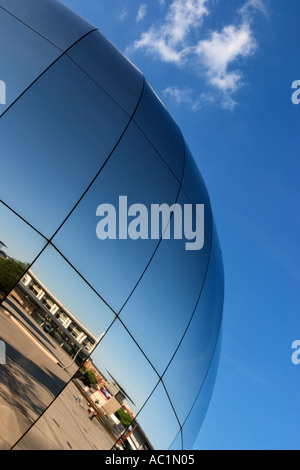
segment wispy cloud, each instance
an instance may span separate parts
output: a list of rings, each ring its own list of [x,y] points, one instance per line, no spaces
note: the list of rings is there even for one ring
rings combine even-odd
[[[126,10],[124,10],[119,14],[118,19],[121,21],[123,21],[126,17],[128,15],[128,11]]]
[[[185,47],[184,43],[189,33],[198,26],[203,17],[207,12],[205,5],[208,0],[173,0],[168,9],[164,22],[159,26],[153,26],[141,35],[140,39],[135,41],[127,50],[127,54],[139,49],[145,49],[147,53],[157,56],[164,61],[178,64],[182,64],[185,54]]]
[[[238,69],[233,70],[229,70],[229,66],[241,58],[247,57],[253,53],[256,47],[256,43],[253,37],[249,24],[244,23],[237,27],[231,25],[223,28],[221,32],[213,32],[209,39],[199,41],[195,48],[195,53],[198,57],[206,72],[207,78],[210,84],[214,86],[223,92],[235,92],[241,83],[242,75]]]
[[[141,4],[138,10],[136,18],[136,21],[139,22],[143,20],[147,12],[147,5],[145,4]]]
[[[240,9],[239,11],[242,16],[248,21],[256,14],[256,12],[262,13],[263,15],[267,17],[268,16],[268,12],[265,4],[263,0],[248,0]]]
[[[220,30],[216,30],[201,38],[203,20],[212,12],[208,9],[210,0],[173,0],[169,6],[162,22],[151,25],[149,29],[142,34],[126,51],[129,55],[138,50],[143,50],[147,53],[165,62],[196,71],[204,78],[208,85],[220,93],[222,97],[221,104],[224,108],[233,109],[237,103],[233,96],[243,84],[243,75],[239,67],[242,61],[254,54],[258,46],[255,39],[252,25],[254,16],[257,12],[267,15],[267,11],[263,0],[247,0],[239,10],[235,11],[232,23],[225,26]],[[188,104],[187,89],[181,89],[182,102]],[[175,99],[177,91],[173,86],[173,99]]]
[[[177,106],[184,105],[190,110],[195,112],[202,108],[204,105],[211,104],[215,102],[213,95],[209,93],[202,93],[198,96],[193,89],[189,87],[185,87],[181,88],[177,86],[171,86],[173,87],[168,87],[163,91],[163,95],[169,98]]]

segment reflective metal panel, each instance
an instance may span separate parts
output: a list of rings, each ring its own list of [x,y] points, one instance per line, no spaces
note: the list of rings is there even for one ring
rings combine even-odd
[[[63,57],[51,67],[9,111],[1,119],[0,134],[2,159],[1,170],[5,177],[1,180],[0,197],[46,236],[50,237],[71,210],[93,179],[112,150],[128,122],[129,118],[110,98],[67,57]]]
[[[117,449],[135,450],[139,448],[147,448],[147,439],[141,426],[135,423],[136,414],[138,410],[146,400],[158,381],[158,377],[151,372],[145,358],[141,354],[134,346],[132,340],[127,338],[127,334],[118,320],[109,331],[90,358],[85,363],[64,390],[43,415],[18,444],[14,449],[86,450],[108,450],[113,447]]]
[[[218,235],[218,233],[215,222],[214,217],[213,218],[213,239],[212,248],[216,262],[216,264],[220,279],[223,291],[224,291],[225,280],[224,279],[224,267],[222,251]]]
[[[4,112],[35,79],[61,54],[61,51],[30,29],[4,10],[0,8],[0,62],[1,66],[0,73],[0,116]]]
[[[160,100],[147,82],[146,82],[141,100],[138,108],[134,116],[135,121],[158,152],[179,180],[181,181],[184,162],[184,146],[181,131]]]
[[[210,259],[209,267],[202,292],[192,320],[186,333],[172,361],[163,378],[164,383],[182,425],[193,404],[205,378],[212,356],[213,356],[219,334],[222,319],[223,299],[222,287],[219,278],[213,254]],[[178,394],[178,386],[174,378],[180,376],[184,370],[184,385]]]
[[[47,39],[63,50],[65,50],[81,37],[91,31],[94,27],[61,2],[57,0],[0,0],[0,6],[6,9],[18,18]]]
[[[36,310],[39,310],[40,321],[51,323],[51,328],[57,332],[56,339],[61,344],[62,340],[59,336],[66,337],[68,343],[75,342],[75,349],[77,344],[85,346],[86,355],[94,350],[100,338],[114,320],[115,316],[113,312],[76,272],[57,252],[53,247],[48,246],[31,267],[28,273],[28,280],[24,280],[22,287],[24,293],[35,305]]]
[[[116,320],[112,326],[107,332],[92,355],[91,358],[94,363],[106,380],[106,388],[111,391],[118,389],[121,395],[118,395],[125,403],[128,408],[128,412],[133,416],[137,414],[146,401],[158,382],[158,377],[143,354],[128,333],[119,320]],[[112,387],[114,383],[117,388]]]
[[[169,448],[169,450],[173,451],[178,450],[182,450],[182,434],[181,429],[180,431],[177,435],[173,442]]]
[[[136,106],[143,87],[143,77],[140,71],[136,68],[118,51],[116,47],[97,30],[88,35],[68,51],[68,55],[100,86],[131,116]]]
[[[150,443],[153,449],[158,450],[168,449],[172,443],[180,429],[179,424],[163,386],[160,382],[159,384],[137,417],[136,424],[138,424],[143,431],[146,438],[145,440]]]
[[[36,423],[24,436],[12,450],[110,450],[114,445],[118,436],[119,431],[113,419],[107,416],[93,400],[93,394],[96,392],[92,390],[82,382],[83,374],[78,374],[79,377],[70,382]],[[98,414],[96,415],[91,411],[91,407]]]
[[[131,123],[115,151],[95,182],[71,216],[52,241],[117,313],[121,308],[142,274],[158,243],[159,239],[151,239],[150,222],[151,204],[158,204],[165,203],[172,205],[176,200],[179,184],[134,123]],[[148,213],[148,227],[146,227],[146,238],[133,239],[126,235],[126,239],[122,238],[130,229],[130,223],[136,219],[129,214],[126,221],[126,215],[132,205],[137,203],[144,204]],[[112,229],[109,236],[113,236],[113,225],[116,220],[116,239],[99,239],[96,232],[98,225],[104,218],[96,215],[97,207],[103,204],[110,204],[111,221],[109,225]],[[120,203],[119,196],[127,196],[127,209]],[[121,214],[122,222],[118,223]]]
[[[3,204],[0,201],[0,219],[1,223],[0,234],[0,301],[9,293],[15,284],[22,276],[39,253],[45,246],[46,241],[16,215]]]
[[[0,126],[1,158],[0,217],[0,449],[98,449],[139,450],[191,448],[205,415],[213,387],[219,354],[217,343],[221,326],[224,284],[222,255],[212,215],[209,197],[202,178],[178,127],[141,73],[100,33],[57,0],[0,0],[0,39],[6,46],[0,53],[1,70],[0,85]]]
[[[206,377],[202,387],[188,416],[182,428],[183,440],[183,450],[191,450],[203,421],[204,421],[208,406],[212,395],[217,373],[219,361],[221,344],[221,334],[220,334],[215,352]]]
[[[90,357],[85,361],[84,365],[65,389],[44,414],[18,444],[17,449],[90,449],[107,450],[116,445],[118,449],[130,447],[125,431],[135,419],[137,414],[157,384],[159,379],[143,355],[139,350],[119,321],[117,319]],[[141,428],[136,427],[130,434],[130,442],[140,441]]]
[[[208,193],[203,179],[201,175],[198,167],[186,143],[185,144],[185,163],[184,174],[182,184],[183,188],[192,204],[205,204],[205,232],[209,239],[212,240],[212,214],[210,201]]]
[[[137,341],[142,345],[143,349],[158,372],[162,373],[173,355],[182,337],[194,310],[206,274],[211,248],[210,242],[205,238],[203,247],[196,251],[188,250],[186,246],[187,241],[184,237],[176,240],[172,235],[175,218],[178,225],[175,215],[171,222],[170,239],[163,239],[148,268],[136,289],[119,316]],[[184,211],[184,205],[189,202],[182,191],[177,202]],[[154,343],[158,347],[153,347]]]
[[[6,344],[6,364],[0,366],[0,448],[6,449],[14,445],[60,392],[73,375],[95,349],[104,333],[115,317],[110,310],[60,256],[49,246],[25,273],[6,299],[2,302],[0,310],[1,338]]]
[[[61,363],[61,357],[64,353],[43,328],[37,324],[26,309],[27,305],[21,305],[19,292],[15,289],[9,298],[4,301],[0,310],[1,318],[1,336],[6,345],[6,364],[0,366],[0,407],[1,411],[0,418],[1,425],[0,430],[0,449],[8,449],[16,443],[52,401],[54,397],[58,395],[69,380],[71,375],[78,368],[74,363],[67,369],[63,369]],[[2,306],[6,311],[2,314]],[[67,356],[70,363],[71,358]]]

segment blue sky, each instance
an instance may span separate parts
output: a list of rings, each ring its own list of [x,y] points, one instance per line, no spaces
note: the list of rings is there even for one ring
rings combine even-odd
[[[299,303],[300,260],[298,242],[300,238],[299,207],[299,143],[300,106],[292,104],[292,82],[300,79],[299,52],[299,0],[265,0],[100,0],[64,0],[64,2],[95,25],[140,68],[179,125],[203,175],[209,191],[224,256],[226,285],[222,352],[216,386],[208,413],[195,445],[196,449],[273,449],[299,448],[297,430],[300,414],[300,367],[291,363],[292,341],[300,338]]]

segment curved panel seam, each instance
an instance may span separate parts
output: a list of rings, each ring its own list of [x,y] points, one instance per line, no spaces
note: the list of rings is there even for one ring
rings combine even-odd
[[[67,51],[76,44],[88,35],[94,31],[98,29],[96,28],[95,28],[84,35],[80,38],[63,52],[41,73],[36,77],[30,85],[26,87],[26,88],[4,111],[0,117],[1,118],[5,115],[24,94],[42,77],[49,69],[65,55],[67,55]]]
[[[148,269],[160,245],[163,238],[163,236],[162,236],[159,241],[146,266],[140,277],[126,300],[119,311],[118,316],[119,316],[127,303],[133,294],[138,285],[142,279],[144,275]],[[176,204],[178,200],[180,194],[181,188],[181,184],[180,182],[178,192],[174,204]],[[172,212],[169,222],[170,225],[174,212]]]
[[[208,374],[212,365],[213,361],[215,358],[216,349],[219,341],[221,341],[222,335],[223,319],[222,321],[219,330],[215,345],[209,364],[205,375],[203,381],[195,398],[185,419],[183,422],[182,427],[182,429],[193,410],[195,404],[198,398],[207,379]],[[218,364],[219,366],[219,362],[218,360]]]
[[[94,183],[100,174],[101,172],[108,162],[121,141],[129,126],[133,118],[134,113],[135,113],[140,101],[143,92],[144,86],[144,81],[143,83],[143,87],[140,98],[139,99],[135,109],[133,113],[125,127],[122,133],[105,161],[102,165],[100,169],[96,174],[90,183],[82,194],[77,202],[54,233],[50,238],[49,240],[52,241],[52,240],[57,234],[77,207]]]
[[[33,32],[35,33],[52,45],[59,50],[63,52],[63,49],[62,49],[54,43],[44,36],[39,32],[26,23],[14,14],[2,6],[0,6],[1,9],[25,26]]]
[[[66,52],[67,57],[92,81],[93,81],[95,85],[99,88],[116,104],[125,114],[131,118],[132,116],[126,110],[99,84],[88,72],[80,65],[70,56]],[[136,105],[141,100],[138,97]],[[142,74],[143,78],[145,77]],[[135,112],[134,110],[133,115]],[[143,85],[142,88],[143,90]]]
[[[65,50],[60,47],[38,31],[14,14],[1,5],[0,8],[10,15],[29,29],[38,35],[56,48],[64,53],[65,52],[77,42],[83,38],[79,38],[78,40],[76,40],[74,44],[70,46]],[[91,25],[91,27],[92,29],[85,34],[88,34],[93,31],[98,29]]]

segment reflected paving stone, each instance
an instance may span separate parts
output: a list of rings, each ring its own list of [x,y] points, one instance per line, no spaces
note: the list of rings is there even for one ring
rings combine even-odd
[[[224,290],[224,277],[222,257],[208,193],[200,173],[179,128],[144,77],[100,32],[57,0],[0,0],[0,40],[8,46],[0,52],[2,80],[6,83],[7,102],[0,96],[1,179],[0,194],[0,282],[5,281],[1,288],[0,309],[0,336],[6,347],[6,364],[0,364],[0,449],[119,449],[188,449],[192,447],[204,418],[213,389],[218,364]],[[127,196],[129,205],[142,204],[148,211],[152,204],[192,205],[196,216],[196,204],[204,204],[204,245],[194,251],[186,249],[185,231],[182,238],[159,239],[168,225],[162,222],[160,236],[133,239],[124,237],[98,239],[99,205],[106,203],[118,206],[119,196]],[[137,233],[141,227],[135,220]]]
[[[42,329],[35,326],[27,312],[12,299],[8,299],[0,306],[0,325],[1,337],[6,344],[6,365],[0,365],[0,404],[3,412],[0,416],[0,441],[4,441],[6,446],[11,447],[27,430],[47,407],[56,395],[61,391],[78,367],[73,365],[68,371],[62,369],[58,355],[62,353],[53,342],[51,346],[51,341]],[[6,428],[7,419],[11,423],[10,427]]]
[[[78,387],[72,382],[65,389],[39,420],[15,447],[16,450],[110,450],[114,445],[116,440],[112,434],[97,420],[92,422],[87,412],[90,403],[84,399],[79,407],[76,398],[79,393]]]

